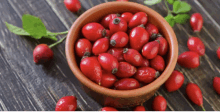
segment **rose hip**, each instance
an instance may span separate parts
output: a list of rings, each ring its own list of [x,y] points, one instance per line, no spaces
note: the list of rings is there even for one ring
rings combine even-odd
[[[155,81],[153,80],[159,76],[159,71],[158,73],[155,69],[148,67],[140,67],[139,69],[138,67],[136,74],[135,72],[134,78],[141,82],[146,83],[144,84],[151,83],[153,81]]]
[[[145,67],[149,67],[150,63],[148,59],[143,58],[142,65],[140,66]]]
[[[194,13],[193,15],[192,13],[190,20],[190,24],[194,32],[200,32],[202,28],[203,24],[203,19],[201,14],[199,13]]]
[[[100,110],[103,111],[118,111],[118,110],[112,107],[104,107]]]
[[[116,58],[110,54],[108,53],[101,53],[103,54],[99,54],[98,59],[99,62],[102,68],[108,72],[112,72],[110,73],[115,74],[118,70],[118,66],[119,64]]]
[[[159,34],[158,28],[154,25],[150,23],[147,23],[145,27],[146,30],[149,34],[152,40],[154,40],[157,36],[158,32]]]
[[[133,66],[130,64],[126,62],[120,62],[119,64],[118,71],[115,75],[120,78],[128,78],[132,76],[136,73],[137,69]]]
[[[139,88],[140,86],[139,82],[135,79],[131,78],[124,78],[120,80],[115,83],[114,85],[117,90],[130,90]]]
[[[213,82],[213,87],[215,91],[219,94],[220,94],[220,77],[214,77]]]
[[[166,99],[162,96],[159,95],[155,97],[152,104],[152,107],[154,111],[165,111],[167,106],[167,104]]]
[[[137,50],[133,49],[124,48],[123,51],[124,54],[123,54],[125,61],[126,61],[131,64],[135,66],[141,66],[143,62],[142,63],[143,58],[139,52]]]
[[[117,18],[112,19],[109,24],[109,28],[111,33],[113,34],[120,31],[125,32],[127,31],[127,22],[123,19],[121,17],[117,17]]]
[[[120,17],[120,14],[110,14],[106,16],[101,20],[101,23],[106,29],[109,28],[109,24],[111,20],[117,17]]]
[[[79,0],[64,0],[64,3],[67,9],[72,12],[78,12],[81,8],[81,4]]]
[[[56,106],[55,111],[75,111],[77,107],[77,98],[73,96],[64,96],[66,97],[62,97],[57,103]]]
[[[200,41],[202,40],[197,37],[192,37],[188,39],[187,44],[189,50],[192,51],[196,52],[201,56],[203,56],[205,53],[205,47],[202,41]]]
[[[90,55],[92,50],[92,46],[91,42],[87,39],[83,38],[84,39],[79,39],[76,43],[75,48],[77,56],[81,57],[85,55],[85,56],[89,56]]]
[[[147,14],[143,12],[137,12],[137,14],[136,12],[130,20],[128,26],[130,27],[128,28],[133,28],[138,26],[142,24],[145,25],[147,22],[148,21]]]
[[[122,18],[126,21],[127,21],[128,24],[129,22],[133,16],[133,14],[129,12],[124,12],[126,13],[122,13],[121,18]]]
[[[165,66],[165,62],[163,58],[164,57],[162,57],[158,55],[157,56],[153,58],[150,62],[150,66],[156,70],[162,72],[164,70]]]
[[[152,59],[157,56],[159,49],[159,40],[155,40],[157,41],[153,41],[146,44],[144,46],[142,49],[142,55],[147,59]]]
[[[176,70],[174,70],[171,75],[165,83],[165,86],[168,92],[172,92],[177,90],[183,85],[184,81],[184,75],[180,72]]]
[[[117,59],[119,62],[124,61],[123,52],[123,48],[112,48],[108,50],[108,53],[111,54],[116,58],[117,58]]]
[[[136,108],[132,111],[146,111],[145,107],[143,106],[139,106],[135,107]]]
[[[102,38],[100,39],[99,39],[95,42],[93,46],[92,51],[94,55],[99,55],[99,54],[107,52],[107,51],[109,47],[109,39],[107,38]]]
[[[110,38],[112,34],[111,34],[110,30],[106,30],[106,33],[105,37]]]
[[[187,68],[195,68],[199,66],[200,65],[200,61],[198,53],[191,51],[187,51],[179,55],[178,60],[177,61],[179,65]]]
[[[219,59],[220,59],[220,46],[216,52]]]
[[[123,47],[127,45],[128,41],[128,39],[129,39],[127,34],[124,32],[118,31],[120,32],[117,32],[111,36],[110,41],[110,45],[114,47]]]
[[[108,88],[113,86],[116,81],[116,77],[112,74],[107,72],[102,72],[101,85],[101,86],[106,87]]]
[[[158,54],[162,56],[163,56],[167,53],[168,49],[168,43],[166,39],[161,36],[160,36],[155,40],[159,40],[160,41]]]
[[[203,107],[203,98],[202,93],[200,89],[196,84],[192,83],[188,83],[186,87],[186,93],[190,100],[197,105]]]
[[[36,46],[33,52],[33,59],[36,64],[42,64],[52,59],[53,59],[53,52],[48,45],[44,44],[40,44]]]

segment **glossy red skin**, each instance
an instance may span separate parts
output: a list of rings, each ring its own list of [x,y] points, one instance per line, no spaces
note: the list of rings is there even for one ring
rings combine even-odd
[[[145,107],[143,106],[139,106],[135,107],[136,108],[132,111],[146,111]]]
[[[97,59],[97,57],[87,57],[83,59],[82,59],[80,63],[80,68],[82,72],[86,77],[100,85],[101,81],[102,73],[101,65],[99,63]]]
[[[87,52],[91,53],[92,51],[92,46],[91,42],[87,39],[83,38],[84,39],[80,39],[76,42],[75,47],[76,52],[77,56],[81,57],[84,56],[85,53]]]
[[[127,23],[130,21],[133,16],[133,14],[129,12],[124,12],[123,14],[122,12],[121,18],[123,18],[126,22],[127,20]]]
[[[106,71],[102,72],[101,85],[101,86],[109,88],[113,86],[117,79],[116,78],[114,75],[108,72],[104,72]]]
[[[123,54],[124,60],[131,64],[135,66],[141,66],[142,64],[143,57],[141,55],[137,50],[133,49],[128,49],[128,51],[127,52]]]
[[[156,70],[162,72],[164,70],[165,66],[165,62],[163,58],[164,57],[162,57],[158,55],[151,60],[150,61],[150,66]]]
[[[76,12],[80,9],[81,9],[81,4],[79,0],[64,0],[64,3],[67,9],[70,11],[75,13]]]
[[[109,28],[112,34],[113,34],[120,31],[125,32],[127,31],[127,22],[123,19],[120,17],[116,17],[120,19],[120,20],[119,24],[115,24],[113,23],[114,19],[115,19],[117,18],[112,19],[109,24]]]
[[[148,32],[150,36],[154,33],[154,34],[158,34],[159,33],[158,28],[154,25],[150,23],[147,23],[145,27],[146,31]]]
[[[148,21],[147,14],[143,12],[137,12],[137,14],[136,12],[130,20],[128,26],[130,27],[128,28],[133,28],[138,26],[142,24],[145,25],[146,25],[147,21]]]
[[[40,44],[36,46],[33,52],[33,59],[36,64],[42,64],[52,59],[53,59],[53,51],[45,44]]]
[[[162,37],[157,37],[159,38],[155,39],[160,41],[159,45],[159,49],[158,54],[162,56],[163,56],[167,53],[168,49],[168,43],[166,39]]]
[[[112,34],[111,34],[110,30],[106,30],[106,35],[104,36],[110,38]]]
[[[190,22],[191,28],[192,28],[194,32],[200,32],[202,28],[203,24],[203,19],[201,14],[199,13],[195,13],[191,15]]]
[[[143,58],[142,64],[141,67],[149,67],[150,65],[150,63],[148,59]]]
[[[216,52],[219,59],[220,59],[220,46]]]
[[[99,39],[95,42],[93,46],[92,51],[94,55],[99,55],[99,54],[107,52],[107,51],[109,47],[109,39],[107,38],[102,38],[100,39]]]
[[[116,59],[117,57],[117,59],[119,62],[124,61],[123,52],[123,48],[112,48],[110,49],[109,49],[107,53],[112,54]]]
[[[99,62],[102,68],[108,72],[111,72],[112,74],[113,69],[117,69],[118,71],[118,66],[119,64],[117,59],[112,55],[108,53],[101,53],[103,54],[99,54],[98,59]]]
[[[140,67],[139,69],[138,67],[136,74],[135,72],[134,78],[136,79],[140,82],[146,83],[144,84],[151,83],[153,81],[155,81],[153,80],[157,77],[156,74],[156,70],[150,67]]]
[[[203,104],[203,98],[202,93],[200,89],[196,84],[192,83],[188,83],[186,87],[186,93],[190,100],[194,103],[199,106],[202,106]]]
[[[196,68],[200,65],[200,61],[198,53],[191,51],[187,51],[183,53],[179,55],[179,56],[177,61],[179,65],[187,68]]]
[[[156,111],[165,111],[167,106],[167,103],[165,98],[164,97],[159,95],[160,96],[156,96],[153,101],[152,106],[153,110]]]
[[[144,45],[142,49],[142,55],[147,59],[152,59],[157,56],[157,55],[159,51],[159,42],[157,41],[154,41],[150,42]]]
[[[104,28],[101,24],[93,22],[94,23],[89,23],[84,26],[83,25],[82,32],[83,36],[89,40],[94,42],[95,41],[103,37],[102,33],[104,29]]]
[[[118,71],[115,75],[120,78],[128,78],[134,75],[137,71],[137,69],[133,66],[130,64],[126,62],[120,62],[119,65]]]
[[[184,75],[180,72],[176,70],[174,70],[171,75],[165,83],[165,86],[168,92],[172,92],[177,90],[183,85],[184,81]]]
[[[118,14],[110,14],[106,16],[101,20],[101,24],[104,26],[102,27],[105,27],[106,29],[109,28],[109,24],[111,20],[119,16],[116,15]]]
[[[120,31],[115,33],[111,36],[110,41],[111,46],[116,47],[125,47],[127,44],[128,42],[128,38],[129,39],[127,34],[124,32],[122,32]],[[113,40],[117,43],[115,45],[111,43],[111,40]]]
[[[192,51],[196,52],[201,56],[203,56],[205,53],[205,47],[202,41],[202,40],[197,37],[192,37],[188,39],[187,44],[189,50]]]
[[[136,27],[132,29],[129,35],[130,45],[130,47],[139,51],[140,51],[145,44],[149,41],[149,34],[144,28],[140,27]]]
[[[220,77],[214,77],[213,82],[213,87],[215,91],[219,94],[220,94]]]
[[[114,85],[117,91],[118,90],[130,90],[139,88],[140,86],[139,82],[135,79],[133,78],[124,78],[120,80],[115,83]]]
[[[75,111],[77,107],[77,98],[73,96],[64,96],[66,97],[62,97],[61,100],[60,98],[56,105],[55,111]]]
[[[118,111],[118,110],[112,107],[104,107],[100,110],[103,111]]]

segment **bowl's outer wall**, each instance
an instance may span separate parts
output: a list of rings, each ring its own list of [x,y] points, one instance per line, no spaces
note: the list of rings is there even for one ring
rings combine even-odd
[[[155,91],[166,81],[173,71],[177,61],[178,53],[178,46],[175,34],[173,30],[162,16],[156,12],[149,8],[143,5],[135,3],[129,2],[107,2],[109,3],[104,3],[96,6],[88,10],[79,17],[74,23],[69,31],[67,38],[66,45],[66,54],[68,63],[70,67],[74,74],[83,85],[85,92],[87,93],[98,102],[103,105],[108,105],[116,107],[125,107],[138,105],[142,103],[154,95]],[[82,74],[77,64],[74,49],[74,45],[76,41],[81,35],[81,28],[86,24],[92,22],[99,22],[101,18],[102,18],[108,14],[115,13],[132,12],[134,13],[140,11],[147,13],[148,18],[148,22],[152,23],[157,26],[160,31],[164,36],[168,42],[169,46],[169,51],[167,57],[168,57],[166,61],[167,65],[164,71],[161,76],[151,83],[141,88],[133,90],[124,91],[108,89],[97,85]]]

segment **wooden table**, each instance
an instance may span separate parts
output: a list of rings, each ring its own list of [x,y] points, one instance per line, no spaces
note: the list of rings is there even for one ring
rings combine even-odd
[[[23,14],[31,14],[40,17],[43,21],[48,29],[53,32],[59,32],[68,30],[79,15],[73,14],[64,7],[63,0],[0,0],[0,64],[0,111],[7,110],[26,110],[24,111],[33,110],[54,110],[57,101],[62,97],[68,95],[75,95],[78,99],[78,110],[98,110],[102,107],[88,96],[81,88],[79,82],[75,77],[69,68],[65,56],[65,42],[53,48],[54,54],[54,58],[52,62],[45,66],[34,64],[32,54],[34,47],[38,44],[46,42],[49,44],[53,42],[45,39],[35,40],[28,37],[21,37],[9,32],[4,23],[6,21],[17,26],[22,27],[21,18]],[[183,68],[177,65],[175,70],[179,70],[184,73],[185,79],[183,86],[177,91],[170,93],[162,86],[157,93],[162,95],[166,98],[168,106],[167,105],[167,110],[202,110],[200,107],[192,103],[186,96],[185,89],[187,82],[191,81],[197,84],[201,89],[204,96],[204,106],[206,110],[220,110],[220,96],[213,90],[212,83],[213,76],[220,76],[220,61],[216,55],[216,51],[220,44],[220,17],[219,19],[220,4],[220,0],[185,0],[193,6],[190,14],[198,12],[202,14],[204,21],[204,25],[200,33],[200,37],[206,46],[206,54],[201,59],[201,65],[195,69],[189,69]],[[178,39],[179,47],[179,54],[188,50],[187,45],[187,41],[190,35],[196,36],[191,29],[189,23],[182,25],[177,24],[173,28]],[[96,5],[114,0],[80,0],[82,6],[82,10],[85,11]],[[155,10],[163,16],[167,14],[164,2],[150,7]],[[153,97],[144,104],[147,110],[152,110],[151,105]],[[143,4],[143,0],[130,0],[142,4]],[[59,40],[62,36],[58,36]],[[125,110],[132,110],[130,109],[122,109]]]

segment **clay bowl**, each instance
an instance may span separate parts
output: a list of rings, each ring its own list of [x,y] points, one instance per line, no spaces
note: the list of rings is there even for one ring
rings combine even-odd
[[[131,2],[107,2],[109,3],[104,3],[96,6],[88,10],[79,17],[73,24],[68,34],[66,42],[65,50],[67,59],[69,66],[73,73],[81,83],[83,88],[85,92],[102,105],[105,105],[119,108],[126,107],[130,107],[142,104],[144,102],[154,95],[158,88],[166,81],[173,71],[177,61],[178,53],[178,45],[177,40],[175,34],[173,30],[163,17],[155,11],[143,5]],[[169,51],[166,57],[166,67],[164,71],[161,76],[151,83],[138,89],[122,91],[123,90],[115,90],[106,88],[98,85],[90,80],[81,72],[79,67],[80,59],[75,54],[74,45],[78,38],[82,37],[81,28],[86,24],[92,22],[99,22],[101,18],[102,18],[108,14],[113,13],[133,12],[134,13],[139,11],[145,12],[148,16],[149,22],[152,23],[158,27],[160,32],[162,33],[168,42],[169,46]]]

